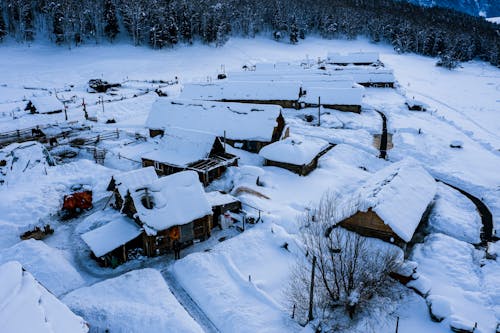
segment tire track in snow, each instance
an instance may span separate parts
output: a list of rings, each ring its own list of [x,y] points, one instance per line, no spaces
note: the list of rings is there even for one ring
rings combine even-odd
[[[202,328],[205,332],[210,333],[221,333],[218,329],[205,313],[191,297],[186,291],[180,284],[170,270],[168,268],[160,271],[162,275],[166,281],[172,293],[188,313]]]

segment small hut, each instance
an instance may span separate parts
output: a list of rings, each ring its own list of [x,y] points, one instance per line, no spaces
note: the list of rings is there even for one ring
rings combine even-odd
[[[325,87],[309,85],[304,86],[302,95],[300,99],[301,106],[310,107],[317,107],[320,103],[323,108],[333,109],[350,112],[360,113],[361,109],[362,99],[365,88],[357,83],[351,83],[350,87]]]
[[[145,254],[149,256],[154,256],[168,252],[173,248],[174,240],[185,246],[192,244],[194,240],[204,240],[210,236],[212,227],[212,210],[196,173],[192,171],[183,171],[159,179],[145,187],[129,193],[125,199],[129,204],[134,219],[144,230],[142,241]]]
[[[413,159],[407,159],[391,165],[373,174],[352,200],[357,201],[357,211],[339,223],[343,227],[368,237],[375,237],[402,247],[411,240],[415,231],[426,214],[432,202],[436,192],[436,182],[428,172]]]
[[[276,142],[265,147],[260,151],[259,155],[265,158],[265,166],[274,166],[286,169],[303,176],[307,175],[317,167],[319,158],[331,149],[333,145],[322,139],[318,138],[298,136],[292,136],[280,141]]]
[[[237,212],[241,211],[242,206],[240,201],[232,195],[218,191],[207,192],[206,195],[208,201],[212,208],[213,214],[214,225],[218,224],[220,216],[224,214],[225,212],[229,211],[237,213]]]
[[[327,56],[327,63],[337,65],[343,66],[352,65],[361,66],[376,65],[380,65],[381,63],[379,59],[379,53],[375,52],[355,52],[344,54],[339,53],[335,52],[329,52]]]
[[[33,114],[49,114],[60,113],[64,110],[64,106],[62,102],[54,95],[48,95],[50,96],[37,97],[33,97],[28,100],[25,107],[25,111],[28,111]]]
[[[98,261],[101,266],[108,267],[114,267],[125,262],[129,259],[129,250],[141,247],[141,236],[142,230],[136,223],[124,217],[120,217],[100,227],[86,233],[81,236],[84,241],[92,251],[92,257]]]
[[[220,177],[229,166],[237,166],[238,160],[236,156],[226,152],[222,143],[218,137],[213,134],[208,133],[177,128],[169,128],[168,132],[163,137],[159,145],[155,150],[145,154],[141,157],[143,167],[154,166],[158,175],[163,176],[172,174],[186,170],[192,170],[198,173],[200,181],[206,186],[212,181]]]
[[[145,125],[149,129],[151,137],[167,134],[171,128],[182,128],[197,131],[204,131],[208,129],[218,137],[222,143],[229,144],[235,147],[252,152],[257,152],[267,144],[280,140],[284,134],[286,125],[281,111],[281,107],[273,105],[257,105],[253,104],[192,101],[175,101],[160,99],[154,103]]]

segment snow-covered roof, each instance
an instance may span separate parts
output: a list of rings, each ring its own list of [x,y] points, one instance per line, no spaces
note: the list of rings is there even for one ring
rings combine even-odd
[[[88,332],[88,327],[85,322],[81,317],[77,316],[64,304],[37,282],[29,272],[25,271],[19,262],[11,261],[0,266],[0,320],[2,332],[30,333],[34,332],[41,333],[68,333],[66,332],[83,333]]]
[[[153,166],[129,171],[120,173],[113,175],[117,189],[121,196],[124,197],[127,193],[128,189],[131,193],[140,188],[145,187],[153,182],[158,179],[158,177]]]
[[[433,177],[419,164],[413,159],[409,158],[393,164],[373,174],[359,191],[359,209],[362,211],[367,211],[371,208],[400,238],[407,242],[410,241],[426,209],[436,194],[437,186]]]
[[[219,206],[229,204],[234,202],[238,202],[239,200],[233,196],[229,194],[222,193],[218,191],[214,191],[210,192],[206,192],[206,196],[209,203],[212,207],[217,206]]]
[[[358,83],[383,82],[389,82],[387,83],[395,82],[395,79],[393,71],[389,69],[383,68],[375,69],[371,67],[368,71],[364,68],[345,68],[341,67],[330,72],[332,77],[341,80],[352,80]]]
[[[376,52],[356,52],[344,54],[333,52],[329,52],[327,56],[327,60],[329,63],[342,64],[355,64],[372,63],[376,63],[379,59],[379,54]]]
[[[305,86],[306,94],[301,97],[300,101],[307,103],[314,104],[318,104],[318,97],[321,97],[321,103],[331,105],[361,105],[364,88],[360,86],[348,88],[337,88],[310,86]]]
[[[144,228],[147,234],[154,234],[158,231],[164,230],[177,225],[183,225],[191,222],[196,219],[212,214],[212,209],[207,199],[202,185],[199,180],[197,173],[193,171],[183,171],[159,179],[148,186],[148,193],[153,204],[153,209],[148,209],[142,204],[141,199],[145,194],[145,190],[132,193],[138,218],[145,224]]]
[[[310,163],[318,154],[329,146],[328,142],[320,138],[297,136],[299,135],[295,135],[282,140],[278,141],[264,147],[260,150],[259,155],[269,160],[297,165],[304,165]]]
[[[168,128],[176,127],[200,131],[204,131],[208,130],[218,136],[223,138],[225,132],[227,139],[242,140],[271,141],[274,129],[277,125],[277,119],[281,113],[281,107],[274,105],[259,105],[240,103],[230,103],[191,101],[184,100],[174,101],[163,98],[158,100],[153,106],[146,122],[146,127],[154,129],[162,129],[168,132]]]
[[[203,132],[183,129],[174,127],[169,129],[162,138],[160,143],[155,150],[143,155],[142,158],[184,167],[191,163],[207,158],[212,150],[214,143],[217,138],[214,134]]]
[[[105,225],[81,235],[82,238],[96,256],[100,257],[114,250],[120,246],[123,245],[137,237],[141,234],[141,229],[132,221],[123,217],[122,217],[105,224]]]
[[[64,106],[62,102],[58,100],[56,96],[54,95],[48,95],[50,96],[36,97],[32,97],[29,99],[35,107],[36,108],[36,112],[41,113],[48,113],[56,111],[60,111],[64,110]]]
[[[180,96],[180,98],[186,99],[219,101],[222,100],[257,100],[261,101],[280,100],[288,100],[293,101],[297,100],[299,96],[300,82],[288,81],[236,81],[231,79],[214,82],[216,83],[193,83],[185,84]]]

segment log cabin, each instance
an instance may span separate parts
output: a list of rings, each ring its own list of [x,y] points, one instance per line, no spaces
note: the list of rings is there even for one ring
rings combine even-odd
[[[228,144],[234,147],[256,153],[266,145],[281,139],[286,132],[286,126],[281,107],[273,105],[262,105],[238,103],[225,103],[206,101],[188,101],[159,99],[153,105],[145,125],[149,130],[151,137],[165,135],[172,128],[181,128],[204,132],[207,128],[218,137],[222,143]]]
[[[334,146],[321,138],[306,137],[294,135],[283,140],[271,144],[265,147],[260,151],[259,155],[265,158],[264,166],[275,166],[289,170],[304,177],[317,167],[319,158],[331,149]]]
[[[229,166],[237,166],[239,160],[236,156],[226,152],[223,144],[217,136],[209,133],[183,129],[179,128],[169,128],[169,131],[161,139],[156,149],[141,156],[143,167],[153,166],[159,176],[163,176],[172,174],[186,170],[192,170],[196,172],[204,186],[208,186],[212,181],[220,177]]]
[[[329,52],[327,55],[327,63],[336,65],[345,66],[350,65],[361,66],[380,65],[381,63],[379,59],[379,53],[375,52],[355,52],[344,54],[339,53],[335,52]]]
[[[50,96],[32,97],[26,102],[25,110],[33,114],[49,114],[60,113],[64,110],[64,106],[62,102],[54,95],[48,95]]]
[[[360,113],[361,111],[362,99],[365,88],[357,83],[352,83],[348,86],[344,87],[327,87],[319,86],[319,83],[310,82],[310,83],[303,85],[301,96],[299,100],[301,107],[318,107],[319,103],[323,108],[332,109],[349,112]]]
[[[420,165],[415,160],[408,158],[384,168],[373,174],[354,196],[356,211],[351,212],[350,216],[339,222],[340,226],[368,237],[374,237],[404,247],[412,238],[417,228],[425,216],[432,202],[436,192],[436,183],[433,177]]]
[[[213,215],[214,226],[219,224],[219,219],[221,215],[228,211],[237,213],[237,212],[241,211],[242,207],[241,203],[238,199],[233,196],[229,194],[217,191],[207,192],[206,195],[207,199],[211,206],[212,207]]]

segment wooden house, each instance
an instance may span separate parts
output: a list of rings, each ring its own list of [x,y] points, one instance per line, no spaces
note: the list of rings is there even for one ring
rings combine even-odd
[[[240,201],[236,198],[230,194],[224,193],[217,191],[207,192],[206,195],[208,201],[212,208],[213,216],[214,226],[219,223],[219,219],[221,215],[228,211],[237,213],[237,212],[241,211],[242,206]]]
[[[168,252],[172,249],[174,241],[178,241],[184,246],[191,245],[195,239],[204,240],[210,236],[212,227],[212,209],[206,198],[202,185],[199,181],[197,173],[193,171],[184,171],[160,178],[148,185],[134,191],[128,191],[124,201],[122,212],[131,217],[143,228],[142,239],[142,244],[145,254],[149,256],[154,256]]]
[[[26,102],[25,111],[28,111],[33,114],[47,114],[60,113],[64,110],[64,106],[62,102],[54,95],[50,95],[48,96],[36,97],[32,97]]]
[[[120,215],[112,221],[98,228],[92,230],[86,233],[81,236],[84,241],[92,251],[92,257],[98,261],[101,266],[108,267],[114,267],[125,262],[129,259],[129,250],[142,247],[142,237],[141,239],[142,230],[135,222]]]
[[[313,82],[303,85],[300,101],[301,107],[318,107],[319,103],[324,108],[357,113],[361,112],[362,99],[364,91],[364,87],[351,81],[350,86],[344,87],[330,87],[330,85],[316,86],[317,83],[311,83]]]
[[[223,144],[218,137],[213,134],[202,132],[177,128],[169,128],[169,131],[161,139],[156,149],[141,156],[143,167],[153,166],[159,176],[163,176],[172,174],[186,170],[193,170],[197,173],[201,182],[206,186],[212,181],[220,177],[229,166],[237,166],[238,160],[236,156],[226,152]]]
[[[339,223],[342,227],[368,237],[375,237],[402,247],[411,240],[416,230],[431,204],[436,192],[436,182],[428,172],[413,159],[408,159],[393,164],[373,174],[353,198],[356,203],[356,210],[348,217]]]
[[[379,59],[379,53],[375,52],[355,52],[344,54],[339,53],[335,52],[329,52],[327,56],[327,63],[342,66],[353,65],[357,66],[380,65],[381,63]]]
[[[281,107],[273,105],[262,105],[238,103],[225,103],[206,101],[176,101],[160,99],[154,103],[145,125],[149,129],[151,137],[167,134],[173,128],[181,128],[204,132],[207,128],[218,137],[221,142],[252,152],[257,152],[267,144],[280,140],[284,136],[286,126],[284,118],[281,112]]]
[[[352,80],[357,83],[365,87],[390,88],[393,88],[395,84],[395,79],[393,71],[391,69],[383,68],[375,68],[371,67],[367,68],[361,67],[349,67],[345,68],[341,67],[340,68],[336,68],[330,71],[329,75],[338,80]]]
[[[298,102],[300,87],[300,82],[296,81],[279,81],[267,80],[259,81],[255,80],[241,81],[231,80],[226,80],[218,81],[215,83],[197,83],[185,84],[180,96],[181,99],[242,103],[259,104],[268,104],[277,105],[286,108],[299,108]]]
[[[293,136],[266,146],[260,151],[259,155],[265,158],[264,164],[267,166],[274,166],[286,169],[303,176],[307,175],[317,167],[319,158],[331,149],[333,145],[322,139],[310,137]]]

